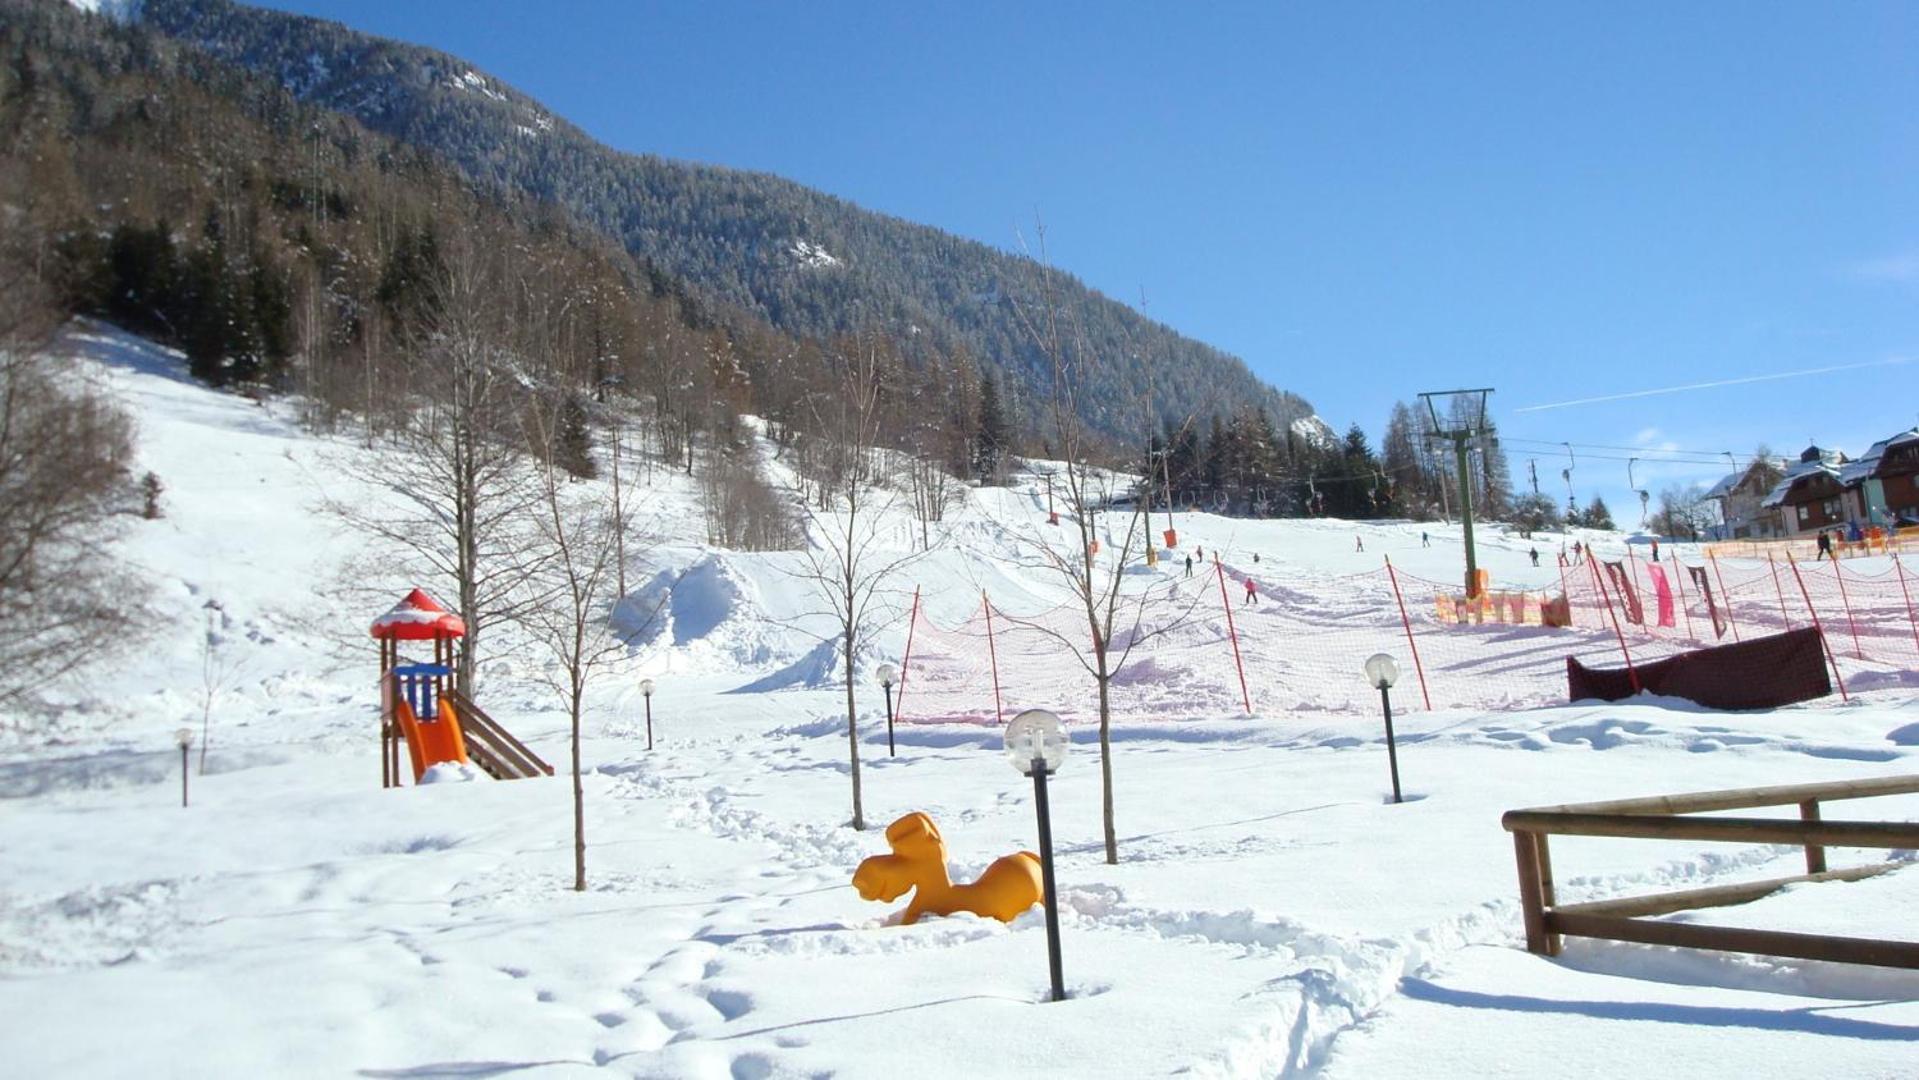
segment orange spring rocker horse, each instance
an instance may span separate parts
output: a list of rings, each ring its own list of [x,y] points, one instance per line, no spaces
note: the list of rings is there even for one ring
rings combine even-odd
[[[913,889],[914,895],[901,918],[900,925],[914,924],[924,913],[944,916],[963,911],[1008,922],[1043,899],[1040,859],[1032,852],[1022,851],[994,860],[975,883],[954,885],[949,878],[946,847],[937,828],[928,815],[916,811],[895,821],[885,832],[892,854],[872,856],[860,862],[852,882],[864,900],[891,902]]]

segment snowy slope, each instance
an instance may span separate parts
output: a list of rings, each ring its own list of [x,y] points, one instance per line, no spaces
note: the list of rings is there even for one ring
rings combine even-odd
[[[1276,706],[1129,719],[1115,734],[1120,865],[1101,859],[1097,746],[1079,739],[1053,789],[1069,1002],[1047,1005],[1043,926],[1036,911],[1008,926],[961,916],[897,928],[848,886],[852,869],[884,839],[849,829],[846,742],[826,623],[793,574],[796,555],[710,551],[701,542],[697,497],[683,475],[658,472],[642,514],[653,533],[631,605],[667,614],[593,690],[584,750],[590,890],[571,893],[569,792],[561,780],[378,788],[370,620],[393,599],[341,569],[381,555],[316,513],[324,499],[379,499],[332,464],[361,446],[307,435],[270,407],[190,384],[178,359],[100,327],[74,334],[76,377],[100,378],[139,415],[141,461],[167,482],[166,518],[131,526],[122,549],[153,586],[154,639],[75,693],[54,738],[15,732],[0,755],[0,1003],[13,1075],[356,1075],[923,1076],[1737,1076],[1762,1059],[1791,1074],[1911,1076],[1919,975],[1576,941],[1557,962],[1521,950],[1503,809],[1532,804],[1912,771],[1919,701],[1895,684],[1852,700],[1732,716],[1652,701],[1506,712],[1422,711],[1399,718],[1400,763],[1410,801],[1388,803],[1383,741],[1372,715]],[[957,879],[1035,841],[1030,786],[1004,763],[992,728],[908,723],[888,758],[882,704],[869,682],[860,687],[868,823],[924,809],[943,827]],[[1460,557],[1452,530],[1418,525],[1239,521],[1181,514],[1181,545],[1219,550],[1238,572],[1256,564],[1290,635],[1351,633],[1357,600],[1342,575],[1372,572],[1387,552],[1407,573],[1452,581]],[[1065,598],[1017,549],[1045,541],[1042,495],[1031,489],[972,491],[891,601],[903,614],[916,584],[929,617],[956,625],[986,591],[1008,612],[1039,612]],[[1555,846],[1564,897],[1595,897],[1792,873],[1800,853],[1771,847],[1610,841]],[[1710,917],[1739,924],[1900,937],[1919,898],[1919,873],[1906,868],[1868,883],[1809,887]],[[551,761],[565,760],[564,720],[528,643],[504,633],[478,690],[485,708]],[[181,810],[172,728],[199,717],[207,600],[233,689],[215,699],[211,767]],[[1531,568],[1525,540],[1493,534],[1483,557],[1502,583],[1546,588],[1557,572]],[[633,680],[653,675],[656,751],[646,753]],[[1857,804],[1849,814],[1911,818],[1909,799]],[[903,548],[917,530],[899,514],[886,543]],[[878,651],[904,647],[901,618]]]

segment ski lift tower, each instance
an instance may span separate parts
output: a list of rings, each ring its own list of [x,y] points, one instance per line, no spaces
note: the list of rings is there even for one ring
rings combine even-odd
[[[1476,597],[1479,592],[1473,530],[1472,489],[1469,453],[1472,449],[1489,449],[1498,445],[1486,422],[1486,401],[1493,388],[1480,388],[1437,392],[1425,392],[1418,395],[1428,409],[1429,439],[1451,441],[1456,455],[1465,556],[1465,585],[1468,598]]]

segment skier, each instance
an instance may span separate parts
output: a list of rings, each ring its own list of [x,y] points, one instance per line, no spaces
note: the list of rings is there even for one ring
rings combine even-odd
[[[1658,538],[1654,537],[1651,543],[1651,558],[1653,562],[1660,562],[1660,546]]]
[[[1204,553],[1203,546],[1196,546],[1196,556],[1203,564],[1204,558]]]
[[[1253,557],[1253,560],[1257,565],[1260,561],[1260,555],[1256,552]]]
[[[1355,552],[1364,552],[1363,539],[1361,536],[1356,534],[1355,539]]]
[[[1193,558],[1190,554],[1185,557],[1185,576],[1190,579],[1193,575]]]
[[[1583,557],[1584,553],[1581,541],[1575,541],[1573,545],[1574,561],[1575,566],[1583,563]]]
[[[1244,580],[1245,596],[1243,604],[1254,604],[1258,603],[1257,588],[1254,580],[1249,577]]]
[[[1430,543],[1429,534],[1423,530],[1421,534],[1422,548],[1430,548]]]
[[[1836,557],[1833,553],[1831,537],[1826,530],[1822,529],[1818,532],[1816,541],[1817,547],[1815,561],[1825,558],[1832,558],[1836,563]]]
[[[1529,552],[1532,566],[1537,567],[1539,564],[1539,553],[1536,547],[1532,547]]]

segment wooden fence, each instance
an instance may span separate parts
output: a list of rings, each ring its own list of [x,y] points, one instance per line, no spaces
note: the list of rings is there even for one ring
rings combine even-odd
[[[1826,847],[1919,848],[1919,822],[1823,820],[1821,802],[1919,792],[1919,774],[1861,780],[1725,790],[1508,811],[1501,823],[1513,835],[1528,951],[1557,956],[1565,935],[1879,966],[1919,969],[1919,942],[1846,937],[1657,921],[1652,917],[1692,909],[1746,903],[1798,882],[1861,880],[1904,864],[1885,862],[1838,870],[1827,869]],[[1807,874],[1745,883],[1567,905],[1556,904],[1548,836],[1567,835],[1795,845],[1805,848]],[[1687,816],[1707,812],[1797,805],[1800,819]]]

